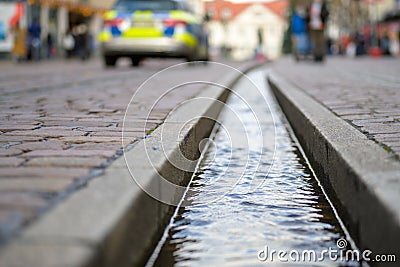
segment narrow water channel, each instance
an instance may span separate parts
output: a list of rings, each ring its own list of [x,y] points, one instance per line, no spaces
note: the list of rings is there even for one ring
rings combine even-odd
[[[282,112],[272,98],[265,80],[266,72],[262,70],[256,70],[249,74],[250,79],[257,85],[258,89],[244,78],[234,88],[235,94],[230,97],[219,119],[220,126],[200,164],[185,198],[185,205],[179,208],[158,247],[147,265],[152,266],[276,266],[285,265],[340,266],[323,255],[324,261],[296,262],[278,259],[277,254],[272,260],[271,255],[267,258],[260,251],[271,253],[272,250],[296,251],[313,250],[317,256],[329,248],[337,249],[337,240],[342,239],[346,240],[346,235],[330,204],[308,166],[291,134]],[[344,265],[358,265],[348,262]]]

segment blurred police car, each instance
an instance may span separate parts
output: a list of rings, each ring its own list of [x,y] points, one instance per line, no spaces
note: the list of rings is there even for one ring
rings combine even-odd
[[[195,15],[188,3],[182,0],[119,0],[112,9],[104,14],[104,26],[99,37],[101,44],[104,61],[106,66],[115,66],[117,60],[121,57],[129,57],[132,61],[132,65],[137,66],[143,58],[150,57],[171,57],[184,58],[189,61],[200,60],[208,60],[208,52],[207,37],[204,29],[202,20],[199,16]]]

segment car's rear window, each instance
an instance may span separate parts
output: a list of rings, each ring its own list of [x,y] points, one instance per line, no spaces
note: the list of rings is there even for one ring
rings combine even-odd
[[[162,11],[167,11],[177,9],[177,4],[175,1],[163,0],[159,0],[155,1],[151,0],[141,0],[137,1],[133,0],[120,0],[115,4],[114,9],[117,11],[127,11],[132,12],[138,10]]]

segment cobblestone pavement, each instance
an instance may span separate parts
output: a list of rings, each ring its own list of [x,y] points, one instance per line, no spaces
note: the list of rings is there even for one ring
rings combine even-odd
[[[122,154],[121,129],[125,110],[133,94],[142,83],[153,74],[173,64],[182,62],[171,60],[148,60],[139,68],[132,68],[123,64],[115,69],[104,69],[99,61],[82,62],[76,61],[58,61],[16,65],[9,62],[0,62],[0,219],[0,243],[3,243],[10,237],[39,216],[80,188],[89,180],[95,177],[114,159]],[[166,96],[160,104],[156,106],[148,118],[146,112],[165,87],[171,85],[183,75],[215,82],[225,74],[215,70],[214,66],[199,65],[184,68],[181,72],[159,78],[158,86],[139,96],[135,103],[135,113],[130,115],[129,129],[125,129],[131,144],[146,134],[142,131],[144,126],[147,132],[155,128],[177,104],[196,94],[203,85],[192,86],[186,90],[174,91]]]
[[[329,109],[338,116],[345,120],[392,153],[398,158],[400,153],[400,60],[392,58],[373,59],[367,58],[356,59],[338,58],[329,58],[324,64],[316,64],[312,62],[301,62],[296,64],[291,58],[286,58],[277,62],[272,68],[277,72],[310,95]]]

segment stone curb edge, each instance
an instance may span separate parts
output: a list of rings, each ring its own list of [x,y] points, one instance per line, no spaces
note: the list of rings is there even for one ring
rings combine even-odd
[[[155,200],[142,191],[133,180],[125,162],[125,157],[120,157],[107,168],[104,174],[93,180],[85,187],[72,195],[26,229],[0,251],[0,267],[38,267],[63,266],[74,267],[91,266],[95,267],[108,266],[137,266],[143,265],[155,246],[174,211],[173,207]],[[131,161],[138,162],[141,180],[146,182],[146,187],[159,190],[161,195],[163,188],[158,188],[160,176],[186,187],[193,173],[180,170],[169,164],[168,160],[181,153],[186,157],[196,159],[199,153],[198,148],[199,142],[210,135],[215,122],[208,119],[202,119],[201,115],[216,119],[229,95],[229,89],[207,86],[196,97],[215,99],[207,104],[203,102],[196,106],[188,108],[200,117],[180,129],[178,143],[176,139],[171,139],[172,146],[168,147],[166,151],[151,150],[149,157],[155,161],[155,165],[144,160],[143,152],[145,139],[141,140],[124,156]],[[233,86],[241,77],[240,73],[236,73],[225,77],[217,83],[229,88]],[[172,117],[182,124],[187,123],[178,119],[187,118],[188,107],[175,109]],[[164,123],[153,132],[150,137],[157,145],[160,140],[163,126],[168,123]],[[248,62],[239,70],[245,73],[259,66],[259,63]],[[179,199],[183,196],[177,192],[173,198]],[[195,166],[185,166],[194,171]],[[167,134],[167,138],[175,138],[171,134]]]
[[[299,88],[274,71],[270,71],[267,78],[270,86],[294,131],[324,189],[333,203],[348,230],[360,250],[369,249],[375,254],[395,254],[398,261],[400,254],[399,240],[400,236],[400,162],[395,159],[387,152],[352,126],[335,115]],[[389,267],[391,263],[386,263]]]

